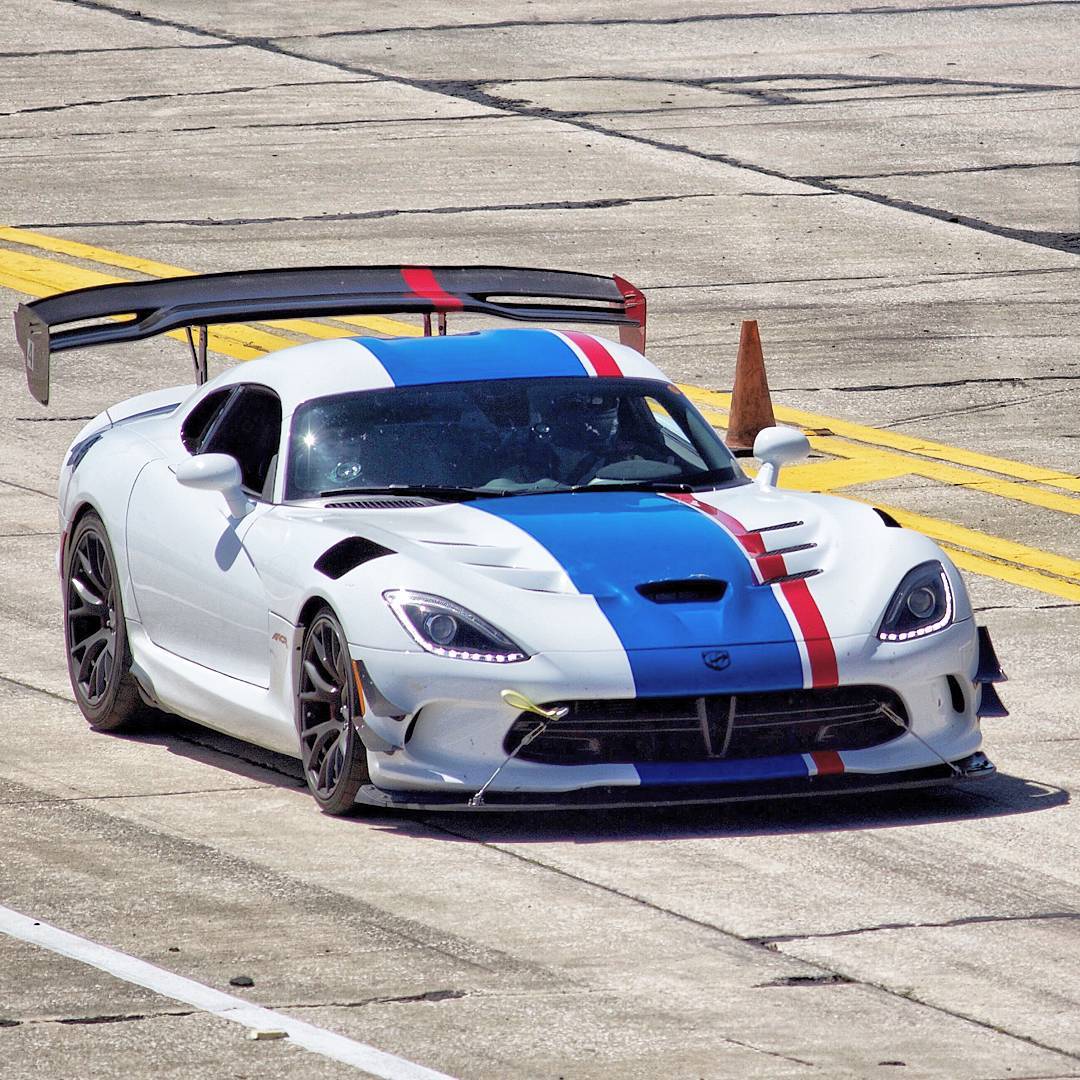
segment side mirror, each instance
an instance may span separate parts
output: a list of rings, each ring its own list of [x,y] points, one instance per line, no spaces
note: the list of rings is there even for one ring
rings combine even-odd
[[[231,516],[237,519],[245,516],[251,508],[251,503],[242,490],[242,476],[239,464],[233,456],[217,453],[199,454],[182,462],[175,469],[176,480],[182,485],[199,490],[219,491],[225,499]]]
[[[763,463],[755,481],[762,487],[776,487],[781,466],[805,460],[811,451],[808,438],[795,428],[774,426],[761,430],[754,441],[753,456]]]

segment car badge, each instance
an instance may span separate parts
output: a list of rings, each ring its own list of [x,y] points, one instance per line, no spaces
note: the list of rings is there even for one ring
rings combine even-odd
[[[729,652],[725,650],[707,650],[702,652],[701,656],[704,663],[710,669],[718,671],[722,671],[728,668],[731,663],[731,656]]]

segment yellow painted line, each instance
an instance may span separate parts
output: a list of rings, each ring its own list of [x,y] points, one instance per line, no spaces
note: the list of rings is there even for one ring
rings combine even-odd
[[[874,501],[903,525],[923,533],[938,542],[961,568],[1069,600],[1080,600],[1080,561],[892,506],[886,506]],[[781,474],[781,486],[798,490],[822,491],[880,478],[873,473],[879,469],[900,470],[902,455],[850,447],[844,447],[853,457],[784,468]],[[810,437],[816,448],[833,450],[840,441],[825,437]],[[727,417],[706,406],[704,410],[722,427],[726,427]],[[911,466],[903,467],[901,475],[911,472]],[[873,455],[865,461],[856,455]]]
[[[415,337],[424,336],[422,327],[382,316],[374,315],[359,317],[336,317],[335,321],[341,322],[371,330],[390,336],[400,336]]]
[[[1016,585],[1075,602],[1080,602],[1080,582],[1075,583],[1053,578],[1025,568],[981,557],[960,549],[942,543],[942,548],[948,553],[956,565],[966,571],[994,578]]]
[[[75,266],[60,263],[19,252],[5,250],[0,253],[0,284],[37,297],[48,296],[63,291],[130,280]],[[208,347],[214,351],[241,360],[248,360],[296,343],[289,339],[276,335],[272,335],[245,324],[233,324],[210,329]],[[186,334],[182,331],[171,331],[167,336],[186,342]]]
[[[1007,562],[1015,563],[1072,581],[1080,588],[1080,561],[985,533],[899,508],[875,503],[892,515],[902,524],[925,534],[949,547],[968,549]]]
[[[193,276],[191,270],[74,241],[16,228],[0,226],[0,240],[132,271],[154,277]],[[419,336],[423,330],[414,325],[378,316],[364,317],[349,317],[338,321],[389,335]],[[270,325],[318,338],[333,338],[347,336],[348,331],[336,331],[319,323],[308,320],[273,321]]]
[[[916,475],[952,486],[957,486],[1072,515],[1080,515],[1080,499],[1013,480],[1002,480],[939,461],[919,459],[894,450],[873,448],[838,435],[841,427],[860,427],[822,416],[774,407],[776,417],[813,431],[827,429],[837,434],[829,435],[809,435],[810,444],[817,450],[855,462],[878,464],[882,470],[904,466],[897,475]],[[700,391],[709,397],[701,411],[717,426],[727,427],[727,415],[723,410],[730,404],[730,395],[711,391]],[[682,386],[688,397],[696,401],[699,396],[692,387]],[[822,422],[816,426],[802,423],[806,417]],[[806,490],[827,490],[807,484]],[[1049,475],[1048,470],[1034,470],[1042,476]],[[1063,488],[1067,485],[1056,483],[1048,486]],[[801,467],[811,469],[821,467],[815,464]],[[964,451],[957,450],[958,457],[965,455]],[[851,483],[862,483],[866,480],[856,480]]]
[[[973,473],[957,466],[907,457],[895,451],[875,449],[859,446],[833,436],[810,436],[811,445],[816,449],[837,456],[863,462],[906,464],[905,472],[953,486],[957,486],[1064,513],[1076,515],[1080,514],[1080,498],[1050,491],[1018,481],[997,479]]]
[[[787,466],[782,470],[783,487],[797,490],[813,492],[828,492],[855,485],[897,478],[911,472],[908,464],[846,459],[810,463],[801,465]]]
[[[1080,492],[1080,477],[1011,460],[978,453],[924,439],[844,421],[837,418],[776,405],[774,412],[778,419],[809,429],[828,429],[837,435],[868,444],[995,473],[1066,490]],[[731,394],[683,385],[683,390],[695,403],[725,410],[730,408]]]
[[[798,410],[776,407],[777,418],[823,434],[810,436],[815,449],[832,455],[830,460],[786,468],[783,485],[792,489],[826,491],[910,474],[1071,514],[1080,514],[1080,500],[1044,488],[1080,492],[1077,477]],[[906,526],[915,528],[939,542],[962,568],[1073,601],[1080,601],[1080,561],[901,509],[885,508]],[[11,249],[0,249],[0,285],[34,296],[126,280],[96,270]],[[0,241],[155,277],[191,275],[189,270],[76,242],[0,226]],[[242,324],[214,327],[210,332],[209,349],[243,361],[296,343],[294,339]],[[682,390],[722,427],[726,425],[731,395],[685,385]],[[268,326],[294,334],[326,339],[350,333],[338,326],[303,319],[268,322]],[[379,316],[338,319],[334,321],[392,335],[420,335],[420,327]],[[183,331],[168,334],[184,341]]]

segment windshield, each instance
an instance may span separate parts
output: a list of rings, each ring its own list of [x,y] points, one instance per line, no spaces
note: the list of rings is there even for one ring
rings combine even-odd
[[[292,421],[285,498],[298,499],[342,492],[429,489],[434,494],[490,496],[632,486],[679,489],[689,486],[714,486],[744,479],[733,458],[714,431],[675,386],[649,379],[547,377],[461,382],[362,391],[316,399],[298,407]]]

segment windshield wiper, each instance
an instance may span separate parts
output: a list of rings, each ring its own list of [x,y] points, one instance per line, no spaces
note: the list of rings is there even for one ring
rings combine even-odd
[[[341,488],[325,490],[319,493],[319,498],[344,496],[387,495],[416,496],[453,501],[489,497],[499,497],[507,494],[507,491],[436,485],[416,484],[390,484],[388,485]]]
[[[683,482],[656,480],[628,480],[626,481],[606,481],[599,483],[573,485],[562,491],[572,493],[590,493],[601,492],[606,490],[654,492],[661,493],[679,493],[690,492],[694,489],[690,484]]]
[[[705,471],[682,478],[632,479],[625,480],[600,478],[592,483],[574,485],[566,490],[575,493],[609,490],[654,492],[661,493],[687,493],[731,480],[733,476],[732,470],[725,468]]]

